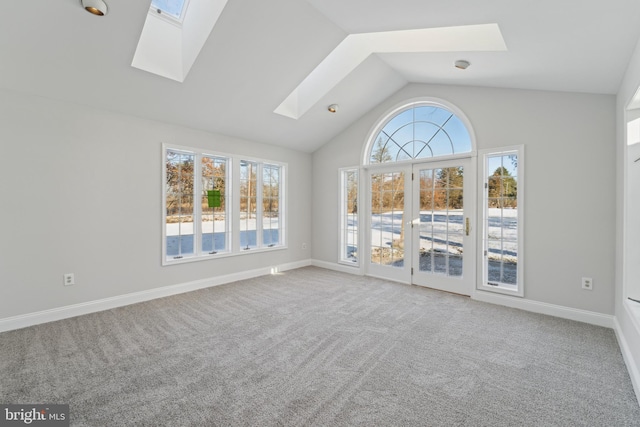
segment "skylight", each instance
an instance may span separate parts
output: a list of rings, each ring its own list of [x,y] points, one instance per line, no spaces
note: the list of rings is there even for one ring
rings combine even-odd
[[[152,0],[132,62],[132,66],[182,83],[189,72],[222,12],[228,0]]]
[[[182,18],[185,11],[188,0],[152,0],[151,5],[151,9],[156,12],[159,10],[161,13],[178,21],[182,21]]]

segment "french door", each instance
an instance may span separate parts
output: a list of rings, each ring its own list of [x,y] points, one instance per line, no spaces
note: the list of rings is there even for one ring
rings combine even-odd
[[[372,170],[369,174],[369,229],[367,245],[369,256],[367,273],[371,275],[466,295],[470,295],[475,283],[475,216],[476,206],[475,183],[475,165],[471,158],[424,163],[385,169]]]
[[[471,158],[460,160],[413,165],[413,195],[412,262],[413,272],[412,283],[438,289],[470,296],[475,283],[475,220],[476,216],[475,177],[476,172]]]

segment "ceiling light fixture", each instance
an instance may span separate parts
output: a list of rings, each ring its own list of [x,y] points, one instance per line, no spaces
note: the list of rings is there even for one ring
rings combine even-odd
[[[471,65],[469,61],[465,60],[456,60],[454,64],[456,68],[464,70],[468,68]]]
[[[339,106],[336,104],[332,104],[327,107],[328,111],[332,113],[336,113],[338,109]]]
[[[85,10],[95,15],[100,16],[105,16],[108,12],[108,8],[105,2],[101,0],[81,0],[83,6]]]

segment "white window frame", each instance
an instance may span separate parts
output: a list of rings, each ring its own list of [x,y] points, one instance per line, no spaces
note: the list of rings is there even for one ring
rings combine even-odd
[[[222,255],[230,252],[231,248],[231,241],[232,231],[231,233],[232,218],[230,212],[233,205],[232,189],[233,188],[230,177],[233,170],[233,165],[230,157],[226,155],[212,154],[204,152],[195,157],[201,161],[197,161],[197,166],[194,172],[198,178],[195,180],[194,201],[196,196],[202,195],[203,191],[202,184],[202,161],[203,157],[210,158],[222,159],[226,160],[225,193],[225,250],[214,253],[206,252],[202,251],[202,239],[203,233],[201,229],[198,230],[196,241],[198,252],[201,252],[201,256],[205,257],[213,255]],[[198,209],[195,216],[198,220],[198,225],[202,224],[202,220],[203,212]],[[215,238],[212,242],[212,249],[215,249]],[[194,233],[197,231],[194,227]],[[199,202],[198,206],[202,206]]]
[[[478,213],[478,224],[481,224],[481,237],[478,241],[478,263],[480,267],[478,276],[476,290],[498,293],[520,297],[524,297],[524,258],[524,222],[525,164],[524,145],[479,150],[478,157],[482,163],[479,169],[482,178],[478,183],[479,206]],[[487,284],[488,280],[488,266],[486,257],[488,234],[487,224],[488,218],[487,202],[488,194],[488,178],[494,172],[487,169],[489,157],[509,155],[516,154],[518,159],[517,172],[517,183],[518,187],[517,198],[517,222],[518,226],[517,235],[518,260],[517,265],[517,282],[515,286],[505,285],[492,286]]]
[[[360,187],[361,173],[358,167],[339,168],[339,205],[340,213],[339,246],[339,258],[338,262],[347,266],[356,267],[360,267],[360,212],[361,206]],[[347,199],[346,189],[347,173],[356,173],[356,188],[357,212],[356,217],[358,222],[356,227],[355,240],[358,256],[355,260],[347,257],[346,248],[348,244],[348,226],[347,207],[345,203]]]
[[[286,199],[287,185],[287,164],[280,162],[233,154],[215,152],[193,147],[162,143],[162,223],[162,265],[164,266],[264,252],[287,249],[286,237],[287,211]],[[194,246],[194,253],[185,255],[180,258],[174,259],[167,256],[166,207],[166,159],[168,149],[195,155],[194,168]],[[215,157],[227,159],[227,174],[225,186],[225,195],[227,199],[225,205],[227,250],[212,254],[202,251],[202,213],[199,200],[202,193],[202,183],[200,178],[202,174],[201,163],[203,157]],[[240,244],[240,161],[249,161],[259,164],[257,179],[257,225],[256,236],[257,246],[245,251]],[[279,243],[272,246],[264,246],[261,234],[263,230],[262,189],[262,168],[265,164],[279,167]]]
[[[637,257],[638,252],[636,235],[637,235],[636,216],[638,201],[634,196],[638,193],[633,191],[637,183],[632,181],[633,171],[630,169],[640,167],[640,133],[639,129],[640,111],[640,104],[632,100],[625,111],[624,146],[623,159],[624,163],[623,180],[623,249],[622,254],[623,262],[623,304],[636,329],[640,333],[640,286],[640,280],[638,280]],[[634,100],[640,100],[640,89],[635,93]]]
[[[476,154],[476,140],[474,131],[470,121],[462,110],[455,105],[443,99],[434,97],[417,97],[402,102],[389,109],[376,123],[369,131],[361,153],[361,157],[362,165],[368,168],[382,167],[389,164],[409,164],[427,162],[434,160],[445,160],[459,158],[467,158]],[[430,106],[440,108],[448,111],[454,114],[462,123],[468,132],[471,144],[470,150],[453,154],[444,155],[379,163],[371,163],[371,153],[375,148],[376,138],[385,126],[398,115],[407,110],[423,106]]]
[[[171,24],[177,26],[181,28],[184,21],[189,4],[190,0],[185,0],[182,7],[179,18],[177,18],[165,11],[157,8],[150,4],[149,12],[148,13],[153,16]],[[161,10],[160,14],[157,10]]]
[[[235,182],[237,183],[238,193],[237,197],[238,203],[237,208],[238,228],[242,220],[240,218],[241,211],[240,210],[241,197],[240,190],[241,185],[240,172],[242,162],[254,163],[257,169],[255,173],[256,177],[256,243],[255,247],[248,247],[248,241],[246,245],[240,243],[240,229],[238,229],[238,245],[240,253],[254,252],[258,250],[277,248],[284,245],[284,215],[283,210],[284,204],[284,183],[285,169],[282,163],[252,158],[244,156],[238,156],[238,177]],[[264,196],[263,191],[264,187],[263,183],[264,165],[279,167],[279,182],[280,186],[278,203],[280,212],[278,228],[279,232],[279,242],[275,244],[264,245],[264,217],[263,200]]]

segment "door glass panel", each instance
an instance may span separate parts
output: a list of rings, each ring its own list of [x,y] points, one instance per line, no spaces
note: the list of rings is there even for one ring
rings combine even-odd
[[[432,234],[432,240],[434,245],[433,252],[433,268],[432,272],[442,274],[447,274],[447,257],[446,253],[447,247],[447,234]]]
[[[460,254],[460,256],[456,255],[450,255],[449,258],[449,264],[448,268],[449,268],[448,272],[449,276],[456,276],[461,277],[462,275],[463,258]]]
[[[463,205],[463,167],[451,167],[448,168],[424,169],[419,172],[420,198],[419,227],[420,251],[420,259],[419,268],[421,272],[447,275],[452,276],[462,276],[463,266],[463,239],[465,232]]]
[[[404,267],[404,173],[399,172],[372,173],[371,180],[371,244],[370,263],[396,267]]]

